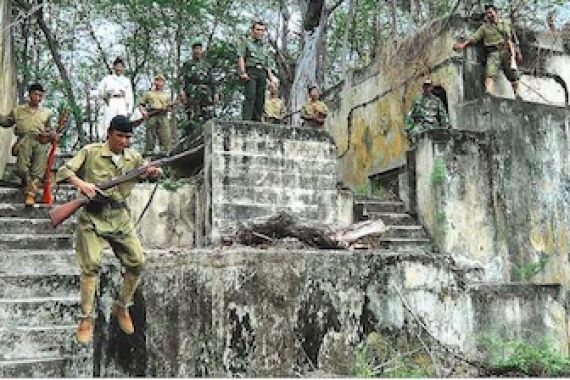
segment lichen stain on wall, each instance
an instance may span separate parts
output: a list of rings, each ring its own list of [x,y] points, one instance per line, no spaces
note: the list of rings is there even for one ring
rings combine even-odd
[[[401,105],[401,101],[396,94],[392,93],[377,102],[371,104],[353,112],[351,144],[350,149],[342,160],[341,175],[350,187],[358,188],[365,185],[369,175],[379,172],[388,167],[403,164],[408,145],[407,138],[403,130],[403,120],[404,110]]]

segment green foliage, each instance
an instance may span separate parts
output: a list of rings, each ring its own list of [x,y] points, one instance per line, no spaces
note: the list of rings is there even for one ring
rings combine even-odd
[[[446,214],[444,210],[438,209],[435,212],[435,220],[438,225],[441,225],[445,223],[446,219]]]
[[[544,269],[550,258],[550,256],[544,253],[541,253],[538,261],[525,263],[519,265],[515,265],[515,276],[518,281],[530,281],[533,277]]]
[[[570,358],[554,348],[554,344],[550,341],[546,340],[531,343],[518,340],[502,340],[493,335],[486,334],[479,340],[489,363],[493,368],[508,370],[521,373],[530,376],[552,377],[553,376],[566,376],[570,375]]]
[[[170,191],[174,191],[181,187],[183,185],[183,181],[171,178],[167,178],[163,180],[162,179],[161,184],[163,188]]]
[[[440,157],[436,157],[438,158],[435,158],[432,170],[431,177],[431,182],[434,184],[442,184],[445,178],[446,174],[446,164],[444,159]]]
[[[366,378],[375,377],[398,378],[430,377],[434,375],[431,360],[424,350],[415,347],[415,340],[410,341],[406,336],[394,336],[386,337],[374,332],[368,336],[366,341],[358,345],[354,352],[354,362],[351,373],[352,376]]]
[[[359,195],[367,196],[369,193],[369,188],[368,184],[364,184],[360,186],[356,189],[356,194]]]

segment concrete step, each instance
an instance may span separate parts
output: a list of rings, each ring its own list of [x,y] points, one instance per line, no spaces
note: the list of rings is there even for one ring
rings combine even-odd
[[[387,238],[427,238],[427,235],[422,226],[418,225],[391,225],[388,231],[381,235],[382,237]]]
[[[70,356],[64,357],[58,356],[51,358],[47,358],[24,360],[0,360],[0,377],[14,378],[15,377],[25,377],[32,378],[37,377],[44,378],[53,377],[51,378],[76,377],[93,377],[93,360],[92,355],[82,356]]]
[[[0,187],[0,202],[5,203],[24,203],[25,197],[21,188],[17,187],[9,186],[11,187]],[[56,202],[62,203],[75,198],[77,196],[77,192],[74,186],[63,184],[65,185],[54,186],[52,189],[52,193]],[[36,202],[41,203],[43,191],[41,188],[36,196]]]
[[[367,214],[368,220],[381,220],[388,226],[392,226],[397,225],[395,226],[408,225],[417,225],[417,221],[408,214],[406,213],[376,212],[372,212]]]
[[[9,250],[5,251],[0,254],[0,276],[31,276],[54,275],[75,275],[79,274],[73,250],[68,248],[63,250]]]
[[[10,329],[4,329],[0,328],[0,360],[18,360],[33,359],[50,358],[70,355],[77,356],[84,356],[92,354],[92,346],[85,346],[78,344],[75,339],[76,324],[70,325],[26,327],[18,327]]]
[[[3,217],[9,217],[32,218],[40,218],[45,219],[49,217],[48,212],[51,207],[47,205],[41,204],[36,204],[32,207],[27,207],[22,203],[0,203],[0,215]]]
[[[4,234],[24,234],[28,233],[41,234],[72,234],[74,229],[74,223],[66,221],[55,229],[52,227],[49,219],[35,219],[12,217],[0,217],[0,231]]]
[[[363,212],[366,214],[373,212],[382,212],[401,213],[405,212],[405,206],[403,202],[397,201],[378,201],[366,200],[368,201],[357,202],[362,204],[363,208]]]
[[[0,299],[0,325],[4,328],[10,329],[17,326],[41,326],[53,324],[75,324],[78,313],[78,304],[79,300],[78,295],[74,297],[48,297],[26,298],[6,298]]]
[[[0,236],[0,250],[29,249],[33,250],[38,249],[54,250],[61,249],[68,249],[73,247],[73,234],[54,234],[50,235],[44,234],[6,234],[2,233]]]
[[[58,274],[36,275],[24,275],[0,276],[0,298],[16,298],[39,297],[68,297],[78,293],[79,285],[79,271],[77,268],[77,274]]]
[[[427,238],[400,238],[384,237],[377,240],[378,247],[385,249],[397,251],[418,251],[431,252],[433,248],[432,245],[431,240]]]

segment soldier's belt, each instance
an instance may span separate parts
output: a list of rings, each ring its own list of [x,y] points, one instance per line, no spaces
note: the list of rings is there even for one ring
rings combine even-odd
[[[506,48],[506,44],[501,44],[497,45],[485,46],[485,49],[487,53],[491,53],[492,52],[502,50]]]

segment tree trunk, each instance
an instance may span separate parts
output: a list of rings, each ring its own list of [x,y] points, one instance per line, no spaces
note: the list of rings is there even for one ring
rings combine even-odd
[[[77,102],[72,89],[71,81],[66,68],[61,59],[59,42],[54,36],[51,30],[44,20],[42,8],[34,13],[39,27],[43,33],[55,64],[58,70],[63,86],[63,90],[65,94],[75,121],[79,140],[82,146],[86,141],[85,132],[83,129],[83,122],[82,111]],[[31,8],[29,4],[22,0],[15,0],[19,7],[29,12]]]
[[[11,13],[10,0],[0,0],[0,30],[3,31],[0,38],[0,65],[2,69],[0,76],[0,114],[4,115],[11,111],[14,107],[17,95],[14,54],[12,47],[12,34],[10,28],[6,29],[11,21]],[[13,134],[11,128],[0,128],[0,178],[2,178],[6,164],[10,157],[10,147],[12,142]]]
[[[301,9],[307,9],[304,13],[303,26],[303,48],[298,60],[291,92],[291,112],[296,112],[292,118],[292,126],[299,126],[301,121],[300,116],[298,112],[306,101],[307,97],[307,88],[309,85],[316,84],[319,46],[322,42],[323,34],[327,20],[327,14],[324,0],[317,0],[315,1],[303,1],[301,5]]]

